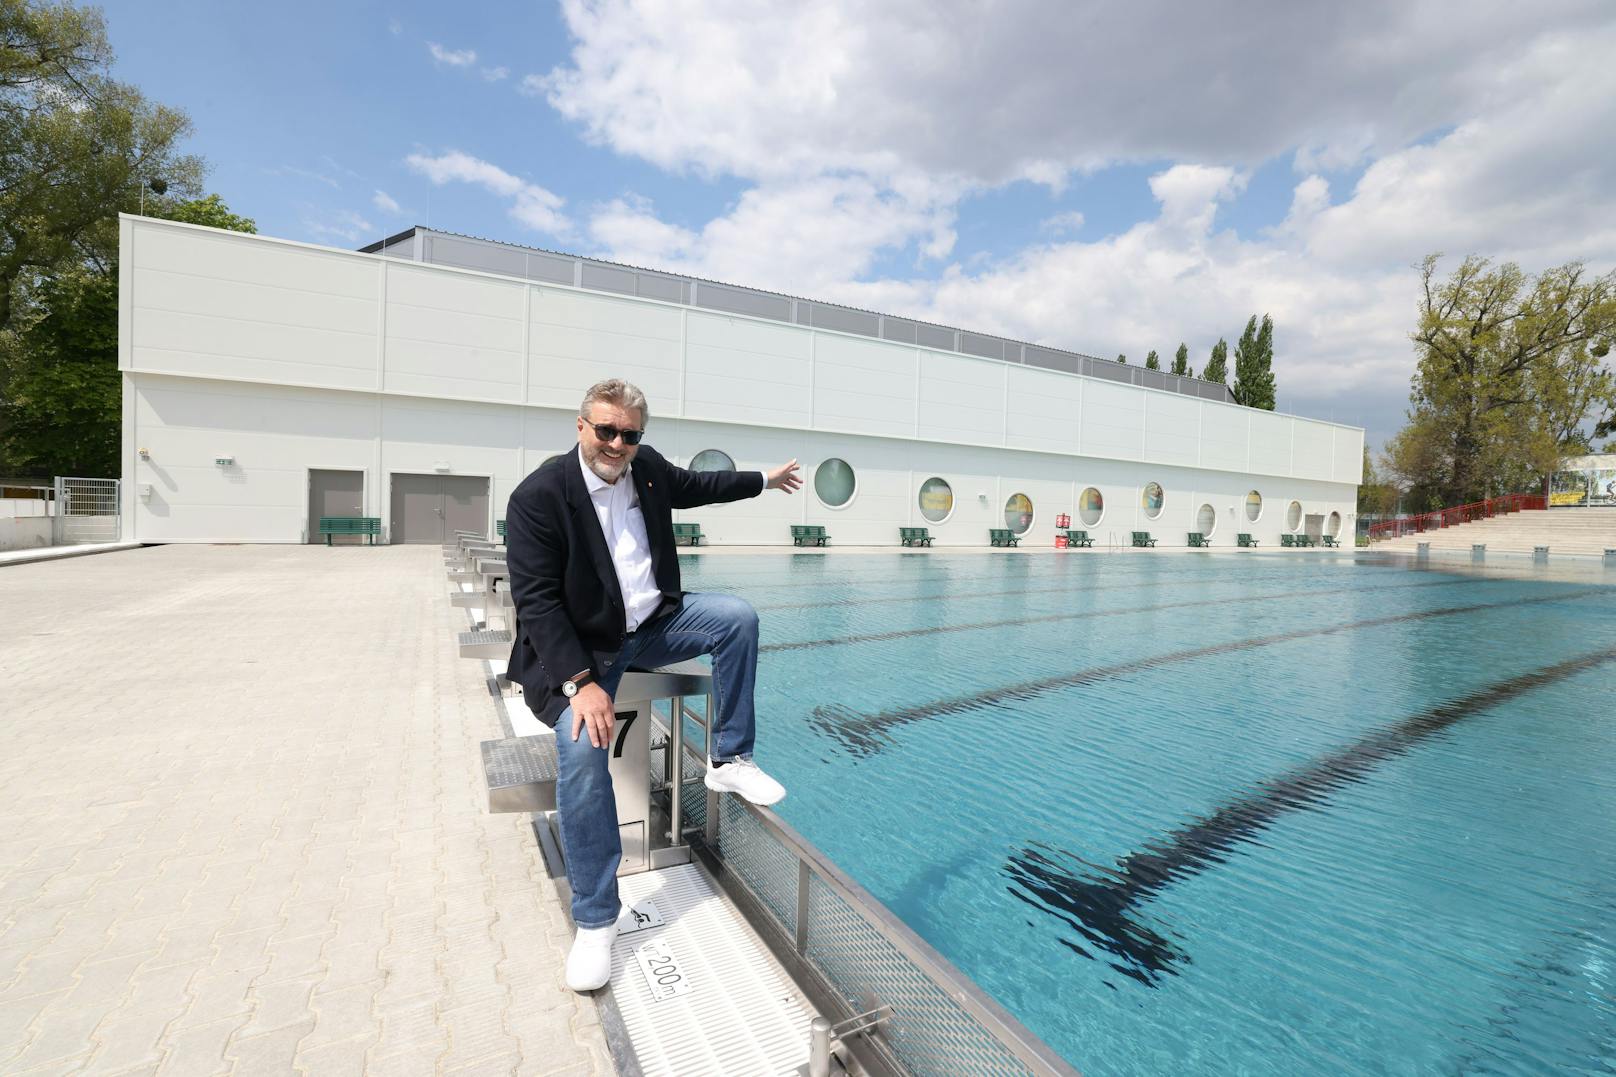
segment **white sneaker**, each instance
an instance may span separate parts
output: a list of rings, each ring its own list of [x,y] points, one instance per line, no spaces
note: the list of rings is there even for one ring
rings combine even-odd
[[[571,990],[582,993],[597,990],[609,981],[611,970],[612,948],[625,915],[633,915],[625,906],[620,912],[618,921],[604,927],[577,929],[566,963],[566,983]]]
[[[780,783],[762,771],[752,759],[746,758],[715,766],[709,758],[704,781],[707,788],[719,792],[735,792],[753,804],[766,806],[776,804],[785,797],[786,791]]]

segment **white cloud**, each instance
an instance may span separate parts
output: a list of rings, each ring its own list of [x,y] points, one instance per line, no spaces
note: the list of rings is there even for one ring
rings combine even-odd
[[[373,225],[359,213],[349,210],[343,210],[321,216],[306,215],[304,221],[305,230],[312,235],[329,241],[350,244],[368,241],[375,238]]]
[[[1083,212],[1072,210],[1052,215],[1042,220],[1039,225],[1039,231],[1053,235],[1062,235],[1078,232],[1086,221]]]
[[[394,18],[389,20],[388,25],[388,29],[391,34],[396,36],[401,34],[404,28],[398,19]]]
[[[1282,406],[1368,424],[1373,438],[1396,425],[1407,389],[1416,280],[1410,267],[1433,249],[1517,259],[1530,270],[1580,257],[1602,272],[1616,259],[1616,145],[1599,133],[1616,129],[1616,29],[1609,6],[1596,0],[1547,0],[1548,8],[1473,4],[1460,20],[1438,0],[1285,4],[1243,17],[1155,0],[1125,6],[1018,0],[989,8],[963,0],[898,0],[875,7],[825,0],[768,8],[726,0],[686,8],[634,0],[563,0],[574,44],[569,63],[519,84],[579,125],[587,138],[670,170],[732,175],[751,184],[727,210],[708,221],[666,221],[646,201],[625,197],[593,209],[587,233],[605,256],[865,306],[1101,354],[1169,352],[1184,339],[1198,368],[1218,335],[1233,337],[1251,312],[1275,315]],[[1037,243],[1007,255],[949,265],[955,217],[965,196],[1023,178],[1058,191],[1074,174],[1125,161],[1167,162],[1149,179],[1157,214],[1107,237],[1080,243],[1074,235],[1100,208],[1086,204],[1043,221]],[[1298,173],[1282,224],[1241,235],[1219,228],[1219,212],[1242,195],[1252,169],[1277,155]],[[1350,166],[1363,172],[1352,184],[1327,174]]]
[[[450,151],[434,157],[418,153],[407,156],[405,164],[437,186],[459,182],[478,186],[508,201],[510,216],[534,230],[560,236],[570,233],[570,223],[561,210],[565,200],[542,187],[525,181],[491,163],[458,151]]]
[[[401,205],[391,196],[387,192],[377,189],[373,194],[372,202],[376,209],[384,213],[394,216],[401,215],[403,211]]]
[[[497,66],[495,67],[485,67],[481,68],[481,74],[484,80],[490,82],[495,82],[503,80],[509,76],[509,69],[504,66]]]
[[[475,64],[477,59],[477,52],[471,49],[451,50],[435,42],[428,42],[428,48],[435,62],[440,65],[455,67],[469,67]]]

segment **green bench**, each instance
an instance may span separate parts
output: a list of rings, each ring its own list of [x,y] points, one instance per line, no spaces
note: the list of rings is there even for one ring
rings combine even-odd
[[[699,523],[673,523],[673,530],[675,545],[699,546],[704,537]]]
[[[1066,535],[1069,548],[1093,547],[1093,540],[1085,530],[1067,530]]]
[[[790,525],[794,545],[799,546],[809,545],[826,546],[828,542],[828,538],[822,525]]]
[[[1280,536],[1281,546],[1287,548],[1296,548],[1296,536],[1289,533],[1282,533]]]
[[[932,541],[927,528],[923,527],[899,527],[901,544],[906,547],[917,545],[929,547]]]
[[[1011,529],[989,529],[990,539],[990,545],[996,547],[1017,547],[1019,540]]]
[[[1132,546],[1136,548],[1154,547],[1156,540],[1147,532],[1131,531],[1132,539]]]
[[[1330,548],[1339,548],[1340,544],[1337,538],[1329,535],[1323,535],[1321,541],[1324,546]]]
[[[332,537],[340,535],[368,536],[368,544],[373,545],[381,530],[381,518],[365,517],[321,517],[319,521],[318,534],[325,536],[327,546],[332,546]]]
[[[506,534],[507,536],[505,519],[499,519],[495,521],[497,534],[501,541],[501,544],[505,544]]]
[[[1310,548],[1316,545],[1310,537],[1304,533],[1300,533],[1295,536],[1295,545],[1299,548]]]
[[[1210,548],[1210,542],[1203,533],[1197,532],[1187,532],[1188,547]]]
[[[1242,548],[1256,548],[1259,542],[1249,533],[1237,533],[1237,545]]]

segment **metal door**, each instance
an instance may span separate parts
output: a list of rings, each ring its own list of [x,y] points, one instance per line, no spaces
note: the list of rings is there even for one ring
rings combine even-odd
[[[391,477],[391,504],[390,543],[441,544],[456,530],[469,530],[486,533],[488,528],[488,479],[480,477],[395,473]]]
[[[319,534],[319,521],[321,517],[364,517],[364,475],[363,471],[309,469],[309,511],[306,542],[313,544],[324,544],[326,538]],[[334,544],[363,544],[367,539],[358,535],[331,536]]]
[[[489,534],[489,479],[466,476],[442,476],[444,538],[438,541],[447,541],[447,537],[462,529]]]
[[[396,473],[391,476],[391,513],[389,529],[389,543],[440,544],[444,541],[445,530],[442,515],[442,497],[440,475]]]
[[[1306,534],[1315,545],[1320,545],[1323,532],[1324,516],[1320,514],[1307,514],[1305,518],[1305,524],[1304,529]]]

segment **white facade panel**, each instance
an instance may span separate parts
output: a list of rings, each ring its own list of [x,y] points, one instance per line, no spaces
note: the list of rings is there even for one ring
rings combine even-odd
[[[917,435],[925,439],[995,445],[1003,444],[1005,423],[1005,365],[922,350],[920,354],[919,402]]]
[[[1293,476],[1328,481],[1332,480],[1334,471],[1334,429],[1326,424],[1303,422],[1293,422]]]
[[[1085,383],[1081,426],[1081,450],[1085,455],[1140,460],[1143,455],[1144,391],[1134,387],[1092,380]]]
[[[387,288],[385,388],[426,395],[521,401],[524,373],[524,303],[527,286],[387,263]]]
[[[1199,462],[1199,444],[1200,400],[1163,392],[1153,392],[1145,396],[1144,455],[1151,462],[1196,466]]]
[[[1291,417],[1274,414],[1254,409],[1245,409],[1250,427],[1249,443],[1250,465],[1253,471],[1265,474],[1290,476],[1292,472],[1293,423]]]
[[[1362,483],[1364,434],[1362,430],[1336,426],[1333,430],[1333,468],[1329,477],[1335,482]]]
[[[915,434],[915,399],[918,359],[916,349],[824,333],[815,334],[813,365],[813,426],[877,434],[910,435]]]
[[[1207,468],[1237,471],[1247,471],[1248,461],[1249,422],[1246,413],[1248,409],[1225,407],[1202,401],[1200,409],[1200,466]]]
[[[1014,447],[1075,454],[1079,450],[1083,380],[1030,367],[1008,366],[1006,370],[1008,381],[1009,411],[1006,417],[1006,444]]]
[[[591,295],[551,288],[532,288],[528,356],[528,401],[575,410],[589,386],[607,378],[620,377],[639,386],[647,394],[654,415],[678,415],[683,343],[683,312],[671,307]]]
[[[810,425],[810,356],[812,330],[761,324],[742,319],[691,312],[687,320],[683,414],[693,418],[730,419],[758,424]]]

